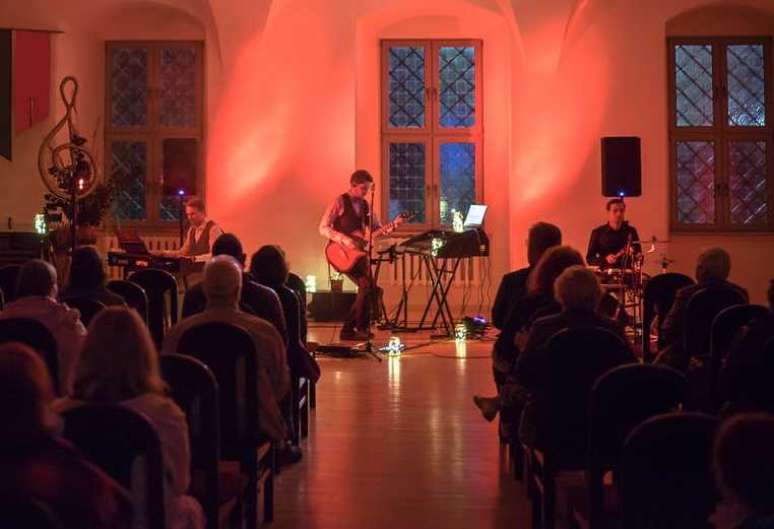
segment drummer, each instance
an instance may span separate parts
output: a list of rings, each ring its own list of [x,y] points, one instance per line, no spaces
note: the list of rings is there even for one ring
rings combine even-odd
[[[606,206],[608,215],[608,219],[606,223],[594,229],[591,234],[586,259],[588,265],[597,266],[601,269],[612,268],[631,268],[634,256],[641,254],[640,240],[636,229],[625,220],[626,207],[623,198],[615,198],[608,201]]]

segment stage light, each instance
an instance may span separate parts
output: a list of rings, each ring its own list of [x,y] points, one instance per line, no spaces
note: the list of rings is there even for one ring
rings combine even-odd
[[[185,191],[183,189],[179,189],[177,192],[178,196],[182,196],[181,197],[185,195]]]
[[[454,335],[456,341],[465,341],[468,333],[467,329],[467,325],[464,323],[457,323],[455,326],[455,330]]]
[[[317,292],[316,283],[316,276],[314,275],[306,275],[305,278],[305,287],[307,292],[309,293],[313,293]]]

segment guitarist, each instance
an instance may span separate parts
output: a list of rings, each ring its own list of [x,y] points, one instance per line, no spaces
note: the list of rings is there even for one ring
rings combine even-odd
[[[366,170],[357,170],[350,177],[350,189],[336,198],[323,215],[319,228],[320,234],[332,241],[352,249],[362,248],[364,242],[356,237],[354,233],[365,233],[369,218],[371,218],[371,230],[377,229],[381,226],[378,220],[371,217],[368,203],[366,199],[373,186],[373,177]],[[369,338],[369,320],[368,301],[375,286],[369,270],[367,256],[363,255],[346,274],[358,287],[357,295],[340,335],[341,340],[364,340]]]

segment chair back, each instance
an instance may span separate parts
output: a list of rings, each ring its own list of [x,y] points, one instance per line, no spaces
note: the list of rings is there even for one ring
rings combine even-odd
[[[178,321],[178,293],[177,282],[174,276],[167,271],[150,268],[133,272],[129,277],[129,281],[136,283],[144,289],[148,299],[148,325],[155,342],[160,346],[163,341],[167,325],[172,326]],[[167,295],[170,301],[166,303]]]
[[[650,335],[649,330],[657,314],[661,324],[673,304],[677,291],[686,286],[694,284],[694,280],[685,274],[669,272],[657,275],[649,279],[644,289],[643,296],[643,356],[647,359],[650,355]],[[659,333],[659,349],[661,345],[661,333]]]
[[[685,359],[695,356],[709,358],[711,329],[714,318],[724,309],[731,306],[745,304],[746,302],[742,293],[733,288],[712,286],[699,290],[692,295],[686,306],[683,339],[683,347]]]
[[[603,508],[603,474],[609,470],[618,471],[623,444],[631,430],[649,417],[674,411],[683,402],[686,391],[686,379],[682,373],[666,366],[649,364],[629,364],[613,368],[598,378],[591,391],[589,414],[589,431],[587,475],[590,498],[590,517],[594,526],[601,519]]]
[[[4,307],[5,303],[5,297],[2,288],[0,288],[0,311],[2,311]]]
[[[97,300],[88,297],[79,296],[75,297],[67,297],[60,300],[69,306],[77,309],[80,313],[80,319],[84,326],[88,326],[91,321],[94,317],[98,313],[105,308],[105,304]]]
[[[148,298],[144,289],[136,283],[125,280],[112,280],[107,283],[106,287],[111,291],[121,296],[130,308],[135,309],[140,315],[144,322],[148,323]]]
[[[758,320],[767,321],[772,316],[767,308],[761,305],[745,304],[727,307],[721,310],[714,319],[711,326],[710,344],[709,385],[709,394],[714,410],[723,402],[719,386],[719,375],[723,359],[726,357],[734,339],[743,326],[750,324]]]
[[[307,297],[306,285],[303,279],[295,273],[289,272],[286,285],[297,294],[300,304],[299,304],[301,320],[300,325],[301,337],[302,343],[306,343],[308,336],[307,311]]]
[[[205,364],[193,357],[175,354],[162,355],[160,361],[163,378],[170,387],[170,395],[181,409],[185,412],[188,424],[191,453],[191,465],[192,473],[201,473],[204,477],[204,494],[200,501],[205,511],[209,528],[218,528],[219,487],[218,476],[218,464],[220,457],[220,424],[218,394],[218,385],[214,375]]]
[[[9,318],[0,320],[0,344],[12,342],[19,342],[29,346],[41,355],[49,371],[56,394],[60,395],[58,349],[56,341],[48,328],[37,320],[26,318]]]
[[[628,529],[649,528],[679,529],[708,528],[707,518],[713,511],[717,498],[711,470],[711,459],[713,439],[718,422],[714,417],[699,413],[671,413],[650,418],[635,428],[626,439],[623,450],[621,480],[621,497],[623,509],[623,526]]]
[[[750,411],[759,411],[774,413],[774,363],[774,335],[765,342],[762,350],[755,351],[737,351],[733,354],[745,355],[741,358],[733,358],[733,375],[729,379],[729,404],[733,412]],[[729,357],[729,365],[732,359]]]
[[[147,512],[143,514],[149,529],[164,529],[166,525],[164,495],[164,472],[162,450],[158,433],[148,418],[142,414],[120,405],[85,404],[71,409],[62,414],[64,419],[64,437],[71,442],[92,461],[119,483],[129,490],[140,487],[145,491]],[[144,484],[132,483],[132,470],[137,458],[144,458]]]
[[[217,380],[220,417],[221,450],[224,459],[243,460],[245,447],[253,452],[259,439],[257,379],[258,357],[254,344],[249,334],[239,326],[223,322],[211,322],[195,326],[185,331],[178,342],[177,353],[192,356],[204,363],[212,372]]]
[[[5,302],[8,303],[16,299],[16,286],[19,273],[21,269],[21,265],[6,265],[1,267],[0,268],[0,290],[3,291]]]
[[[557,468],[582,467],[586,460],[588,436],[588,408],[591,389],[597,379],[609,370],[624,363],[626,358],[631,356],[625,343],[620,337],[603,328],[590,327],[566,329],[555,334],[546,345],[548,358],[546,384],[537,391],[535,412],[537,435],[537,445],[545,451],[547,468],[550,462]]]

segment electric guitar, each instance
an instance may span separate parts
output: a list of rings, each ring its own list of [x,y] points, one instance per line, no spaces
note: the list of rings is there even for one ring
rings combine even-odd
[[[365,235],[360,229],[347,235],[355,241],[355,247],[353,248],[347,246],[342,243],[329,240],[325,249],[325,254],[328,261],[335,270],[340,273],[346,273],[350,271],[361,258],[367,254],[366,250],[367,242]],[[405,211],[396,216],[392,222],[384,225],[371,233],[374,238],[390,233],[401,224],[413,218],[416,214]]]

